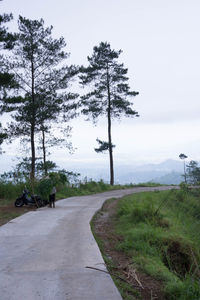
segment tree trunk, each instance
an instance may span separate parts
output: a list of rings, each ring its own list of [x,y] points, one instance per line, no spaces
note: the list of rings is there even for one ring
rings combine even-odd
[[[108,136],[109,150],[110,166],[110,184],[113,185],[114,185],[114,171],[113,156],[112,147],[111,132],[111,119],[110,112],[108,112]]]
[[[184,163],[184,174],[185,184],[187,184],[187,180],[186,173],[185,160]]]
[[[35,177],[35,148],[34,133],[35,133],[34,130],[34,126],[32,123],[31,128],[31,172],[30,177],[31,181],[34,181]]]
[[[30,177],[32,182],[34,182],[35,176],[35,159],[36,161],[35,154],[35,98],[34,81],[34,60],[33,53],[32,51],[31,64],[31,71],[32,79],[31,92],[32,110],[32,116],[30,116],[31,122],[31,158],[32,156],[31,163],[31,172]]]
[[[109,73],[108,64],[107,66],[107,84],[108,102],[108,109],[107,113],[108,123],[108,136],[109,150],[110,168],[110,185],[114,185],[114,170],[113,157],[112,146],[111,129],[111,103],[110,86],[109,77]]]
[[[43,157],[44,172],[45,175],[47,175],[47,171],[46,160],[46,154],[45,139],[45,133],[43,128],[42,130],[42,143]]]

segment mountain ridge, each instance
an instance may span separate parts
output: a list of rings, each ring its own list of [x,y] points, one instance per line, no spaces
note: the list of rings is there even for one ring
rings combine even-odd
[[[135,166],[134,164],[116,164],[114,169],[115,175],[115,183],[125,184],[128,183],[135,183],[135,184],[143,182],[153,181],[158,183],[169,184],[179,184],[182,180],[181,176],[183,173],[183,162],[176,160],[169,159],[160,163],[152,164],[154,163],[139,165]],[[73,171],[81,173],[81,176],[86,177],[89,179],[98,180],[102,179],[107,182],[109,182],[109,165],[100,165],[98,168],[95,164],[89,165],[85,163],[80,163],[78,167],[73,167]]]

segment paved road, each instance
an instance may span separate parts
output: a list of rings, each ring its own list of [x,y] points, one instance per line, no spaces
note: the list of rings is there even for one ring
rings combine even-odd
[[[90,221],[95,212],[100,209],[103,203],[106,199],[114,197],[118,198],[128,194],[144,191],[155,190],[152,188],[133,188],[133,189],[113,191],[94,195],[68,198],[56,202],[56,209],[51,209],[46,207],[25,214],[0,227],[0,299],[5,300],[99,300],[120,300],[122,299],[110,276],[106,273],[84,268],[87,266],[95,267],[106,270],[102,257],[90,229]],[[160,187],[159,189],[166,189],[166,187]]]

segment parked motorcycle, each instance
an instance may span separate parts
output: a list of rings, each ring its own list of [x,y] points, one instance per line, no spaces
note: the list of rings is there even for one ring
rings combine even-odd
[[[38,207],[42,207],[42,206],[46,205],[43,200],[42,200],[40,196],[34,195],[30,195],[29,197],[29,191],[25,188],[23,191],[22,195],[16,199],[15,204],[16,207],[22,207],[24,205],[33,205]]]

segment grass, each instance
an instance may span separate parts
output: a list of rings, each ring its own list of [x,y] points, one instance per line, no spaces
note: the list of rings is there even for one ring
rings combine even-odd
[[[20,183],[21,184],[14,184],[10,182],[0,182],[0,205],[6,205],[12,202],[17,196],[21,194],[24,187],[24,184]]]
[[[137,266],[137,268],[163,283],[166,299],[173,300],[200,300],[200,232],[199,228],[200,222],[200,203],[199,199],[200,193],[198,190],[187,192],[180,190],[173,190],[171,191],[156,192],[135,194],[130,196],[125,197],[119,201],[115,223],[115,229],[117,234],[123,237],[122,241],[118,242],[117,247],[120,251],[123,251],[129,255]]]

